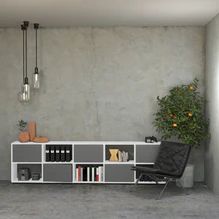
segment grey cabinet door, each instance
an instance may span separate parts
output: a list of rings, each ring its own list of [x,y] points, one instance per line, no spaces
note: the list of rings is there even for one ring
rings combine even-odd
[[[44,181],[51,182],[72,182],[72,165],[70,164],[44,164],[43,171],[44,171],[43,176],[44,174]]]
[[[136,145],[136,162],[139,163],[154,163],[156,159],[159,149],[160,145]]]
[[[134,182],[134,171],[131,170],[131,167],[134,165],[126,164],[106,164],[105,167],[105,182]]]
[[[39,144],[17,144],[19,145],[14,144],[12,148],[13,152],[13,162],[41,162],[41,145]]]
[[[74,145],[74,161],[77,162],[103,162],[103,145]]]

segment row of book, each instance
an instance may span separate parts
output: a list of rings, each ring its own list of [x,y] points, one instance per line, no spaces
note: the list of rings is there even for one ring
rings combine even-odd
[[[67,145],[60,145],[62,146],[56,145],[52,146],[50,145],[46,145],[46,161],[49,162],[70,162],[72,159],[72,147]]]
[[[75,181],[78,182],[103,182],[103,166],[94,167],[92,166],[82,166],[78,165],[76,168],[75,175]]]

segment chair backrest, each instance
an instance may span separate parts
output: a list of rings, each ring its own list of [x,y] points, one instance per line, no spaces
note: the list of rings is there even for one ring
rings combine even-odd
[[[154,167],[159,169],[167,173],[172,176],[179,178],[181,177],[183,173],[187,163],[191,149],[191,146],[186,144],[178,143],[174,142],[162,141],[160,147],[156,161]]]

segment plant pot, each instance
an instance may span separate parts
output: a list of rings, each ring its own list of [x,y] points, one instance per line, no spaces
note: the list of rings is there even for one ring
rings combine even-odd
[[[28,142],[30,140],[29,133],[30,132],[24,131],[22,133],[21,131],[18,137],[19,141],[22,142]]]
[[[187,164],[187,165],[181,178],[176,181],[177,186],[185,188],[192,188],[194,183],[194,165],[192,164]]]

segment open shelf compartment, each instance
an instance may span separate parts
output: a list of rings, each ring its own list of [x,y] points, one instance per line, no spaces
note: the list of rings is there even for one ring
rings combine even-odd
[[[12,182],[16,182],[21,183],[21,182],[26,183],[38,183],[43,182],[42,171],[42,164],[22,163],[13,163],[12,166]]]
[[[86,163],[86,164],[81,163],[79,164],[75,164],[73,170],[74,168],[74,183],[103,183],[104,181],[104,166],[103,164],[99,164],[89,163],[91,164]]]
[[[112,163],[113,164],[128,163],[126,164],[134,163],[134,145],[110,145],[106,144],[105,147],[105,162],[108,164]],[[114,158],[116,159],[111,160],[112,157],[113,159],[113,154],[115,154]]]

